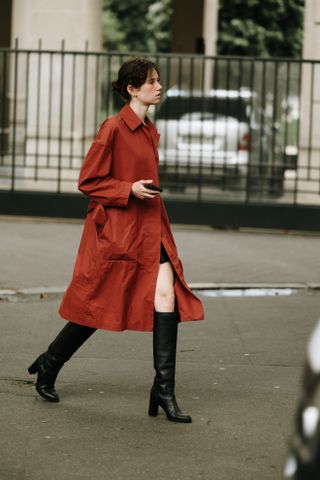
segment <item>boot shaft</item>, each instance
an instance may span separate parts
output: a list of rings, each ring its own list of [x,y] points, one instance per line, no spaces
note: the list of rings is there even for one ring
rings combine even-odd
[[[51,344],[49,345],[48,350],[51,354],[58,359],[63,363],[69,360],[73,355],[80,347],[96,330],[95,328],[73,323],[69,321],[62,329],[58,334]]]
[[[155,380],[156,384],[163,389],[173,389],[175,382],[176,353],[177,341],[177,328],[179,316],[176,312],[155,312],[154,320],[153,343],[153,354],[154,368],[156,373]]]

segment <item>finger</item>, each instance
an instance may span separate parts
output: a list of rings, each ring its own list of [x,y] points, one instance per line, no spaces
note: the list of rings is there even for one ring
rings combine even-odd
[[[152,194],[146,193],[144,194],[144,198],[148,198],[146,197],[151,198],[155,198],[153,197],[157,196]]]
[[[161,193],[157,191],[153,191],[147,190],[147,193],[153,195],[151,196],[156,196],[160,194]]]

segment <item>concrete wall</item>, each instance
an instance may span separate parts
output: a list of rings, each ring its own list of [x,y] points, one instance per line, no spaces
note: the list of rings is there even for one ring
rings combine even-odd
[[[308,195],[310,198],[310,203],[314,203],[315,199],[319,192],[320,172],[320,63],[310,63],[303,64],[302,73],[301,106],[300,143],[298,167],[298,189],[305,191],[300,196],[304,203],[308,203]],[[320,60],[320,4],[319,0],[305,0],[304,33],[303,56],[304,60]]]
[[[305,59],[320,60],[320,4],[319,0],[305,0],[304,30],[304,35],[303,56]]]
[[[96,116],[94,110],[97,92],[100,88],[96,58],[79,54],[75,58],[71,55],[45,54],[38,55],[36,52],[29,55],[18,53],[18,76],[13,75],[13,61],[9,95],[11,109],[10,121],[15,123],[14,135],[19,147],[26,148],[28,165],[45,165],[47,155],[51,155],[57,165],[63,165],[63,155],[67,155],[65,164],[80,165],[84,153],[96,130]],[[87,51],[101,51],[101,0],[13,0],[11,38],[12,47],[18,38],[19,49],[29,49],[60,50],[64,41],[64,50],[83,52],[87,43]],[[14,93],[16,89],[18,99],[14,104]]]
[[[20,47],[25,48],[38,48],[38,40],[42,39],[43,48],[52,49],[57,49],[61,48],[61,42],[64,38],[67,49],[78,50],[83,50],[85,46],[85,42],[88,41],[90,50],[100,50],[101,46],[101,0],[13,0],[12,39],[12,44],[14,43],[14,39],[18,37]]]
[[[301,135],[301,145],[305,148],[309,146],[311,133],[311,142],[314,147],[320,148],[320,130],[319,126],[320,114],[320,65],[310,63],[304,65],[302,73],[302,101],[301,118],[302,122]],[[320,4],[319,0],[306,0],[305,7],[304,30],[303,57],[306,60],[320,60]]]

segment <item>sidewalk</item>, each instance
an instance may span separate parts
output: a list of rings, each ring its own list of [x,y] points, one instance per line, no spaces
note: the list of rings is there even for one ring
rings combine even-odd
[[[50,404],[37,396],[26,369],[36,355],[40,353],[64,324],[57,314],[60,297],[38,300],[31,296],[0,302],[2,329],[0,344],[0,424],[3,432],[0,438],[0,480],[98,480],[102,479],[157,480],[280,480],[286,448],[296,402],[306,342],[320,312],[320,291],[302,288],[289,296],[262,297],[212,298],[200,294],[205,307],[206,321],[181,325],[178,346],[177,395],[182,408],[193,416],[192,425],[179,425],[168,422],[162,413],[156,418],[147,417],[148,395],[153,376],[152,363],[151,335],[134,332],[115,333],[102,331],[95,333],[64,368],[56,383],[62,401],[58,404]],[[253,233],[240,233],[176,227],[174,233],[189,282],[286,284],[293,283],[318,283],[320,237]],[[62,286],[68,284],[81,231],[81,224],[1,221],[0,289]]]
[[[278,233],[262,233],[219,231],[208,228],[194,228],[176,225],[173,229],[180,256],[183,262],[186,279],[190,283],[245,284],[263,284],[320,283],[320,235],[298,235]],[[82,230],[83,221],[64,222],[6,219],[0,216],[1,247],[0,252],[0,289],[14,289],[44,287],[64,288],[70,280]]]

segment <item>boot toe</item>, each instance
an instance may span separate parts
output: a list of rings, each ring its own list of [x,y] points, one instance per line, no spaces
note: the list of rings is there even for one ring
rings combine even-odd
[[[59,397],[57,393],[54,389],[50,389],[36,386],[36,389],[39,394],[40,395],[45,399],[50,402],[57,403],[60,401]]]
[[[177,423],[192,423],[192,417],[188,415],[169,416],[167,414],[167,416],[168,420]]]
[[[186,416],[182,416],[180,422],[183,423],[192,423],[192,417],[188,415],[184,415]]]

